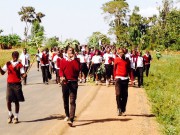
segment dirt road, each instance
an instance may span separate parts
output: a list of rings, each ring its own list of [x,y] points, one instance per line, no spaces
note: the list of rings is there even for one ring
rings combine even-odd
[[[117,116],[116,111],[115,92],[113,86],[107,88],[106,86],[95,86],[92,84],[80,84],[78,93],[77,106],[76,120],[73,129],[69,127],[66,122],[63,121],[64,116],[64,112],[62,98],[61,88],[52,81],[48,86],[43,84],[42,85],[41,73],[37,72],[35,68],[33,68],[30,73],[28,77],[28,85],[23,87],[26,102],[21,104],[20,119],[20,123],[16,125],[8,125],[6,121],[8,115],[6,107],[5,92],[6,86],[5,77],[0,76],[0,135],[64,135],[62,134],[69,135],[111,135],[159,135],[157,122],[156,124],[154,114],[151,114],[150,108],[147,99],[146,95],[143,89],[135,88],[129,88],[129,97],[127,107],[127,116]]]

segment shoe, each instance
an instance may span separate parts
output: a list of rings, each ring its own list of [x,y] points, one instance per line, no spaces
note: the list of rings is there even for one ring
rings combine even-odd
[[[79,83],[82,83],[82,80],[80,79]]]
[[[48,85],[48,82],[45,82],[46,85]]]
[[[96,81],[95,84],[98,85],[98,81]]]
[[[8,122],[9,124],[13,122],[12,121],[14,117],[13,113],[10,117],[9,115]]]
[[[15,124],[19,123],[18,118],[14,118],[13,123],[14,124]]]
[[[68,124],[70,127],[73,127],[73,122],[69,121]]]
[[[122,115],[121,109],[119,107],[117,110],[117,115],[120,116]]]
[[[69,121],[69,117],[65,117],[64,120],[64,121],[68,122],[66,121]]]
[[[124,112],[122,112],[122,116],[126,116],[126,113]]]

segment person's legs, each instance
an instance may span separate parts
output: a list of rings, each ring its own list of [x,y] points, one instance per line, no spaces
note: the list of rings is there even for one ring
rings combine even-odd
[[[45,66],[44,69],[45,67],[45,82],[48,83],[49,73],[49,66]]]
[[[136,71],[137,71],[136,74],[137,72],[138,80],[138,87],[142,86],[141,85],[140,78],[140,68],[138,67]]]
[[[46,78],[45,80],[46,76],[45,71],[45,66],[41,66],[42,75],[43,81],[44,84],[46,80]]]
[[[70,87],[70,106],[71,104],[70,109],[70,121],[73,122],[74,120],[76,107],[76,103],[77,93],[78,86],[77,82],[71,82]]]
[[[143,86],[143,67],[141,67],[140,69],[139,67],[139,71],[140,81],[140,86]]]
[[[125,80],[121,80],[121,91],[120,95],[121,99],[121,111],[124,112],[126,111],[126,106],[128,98],[128,85],[129,79]]]
[[[145,64],[146,76],[147,78],[149,74],[149,72],[150,64],[146,65]]]
[[[120,79],[116,79],[115,84],[116,100],[118,113],[118,116],[122,114],[121,107],[121,97],[120,99],[121,88],[120,90],[121,86],[120,87],[121,80]]]
[[[69,86],[68,85],[70,84],[64,84],[66,83],[62,82],[62,92],[63,96],[64,108],[66,116],[67,117],[69,118],[70,114],[69,113]]]
[[[24,85],[28,84],[27,83],[27,75],[24,79]],[[24,67],[25,74],[27,72],[28,68],[29,67]]]

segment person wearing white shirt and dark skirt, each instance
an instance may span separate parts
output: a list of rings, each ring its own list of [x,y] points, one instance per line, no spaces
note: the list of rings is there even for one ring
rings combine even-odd
[[[92,58],[93,74],[94,74],[94,81],[97,81],[94,83],[98,84],[99,77],[98,76],[97,72],[100,67],[101,63],[102,63],[102,59],[101,54],[99,50],[97,50],[96,49],[95,54]]]
[[[113,65],[112,65],[114,60],[113,56],[114,55],[109,52],[112,51],[108,48],[107,50],[106,48],[106,52],[103,56],[104,61],[105,59],[105,63],[103,64],[105,64],[106,78],[106,86],[109,86],[110,82],[111,76],[113,73]]]
[[[140,52],[138,53],[137,62],[137,69],[136,69],[138,76],[138,87],[143,87],[143,78],[144,64],[144,58],[142,56],[142,52]]]

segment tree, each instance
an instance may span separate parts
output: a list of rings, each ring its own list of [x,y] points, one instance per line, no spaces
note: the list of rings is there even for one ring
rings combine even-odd
[[[111,0],[111,1],[104,4],[103,5],[102,9],[104,13],[108,14],[111,18],[113,18],[110,23],[110,28],[111,26],[110,33],[115,34],[117,40],[117,44],[122,44],[126,43],[127,39],[127,26],[126,15],[129,10],[129,6],[127,2],[124,0]]]
[[[20,11],[18,13],[21,17],[21,21],[26,23],[24,24],[26,25],[25,28],[24,32],[25,40],[25,44],[27,44],[27,42],[28,32],[30,27],[33,22],[38,21],[40,23],[42,18],[45,16],[44,14],[40,12],[38,13],[35,12],[35,8],[30,6],[26,7],[22,7]]]
[[[39,21],[35,21],[35,23],[34,21],[31,29],[30,44],[31,45],[38,47],[40,47],[43,41],[44,37],[44,27],[40,25]]]
[[[98,48],[101,46],[99,45],[109,45],[110,43],[110,37],[109,39],[106,35],[99,32],[93,32],[93,33],[88,39],[88,45],[89,47]]]

